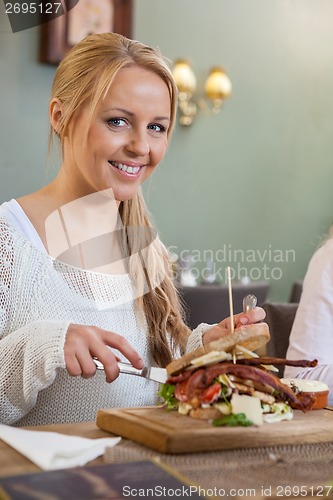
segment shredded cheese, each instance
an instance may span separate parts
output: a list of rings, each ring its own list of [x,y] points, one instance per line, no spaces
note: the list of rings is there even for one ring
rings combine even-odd
[[[192,360],[191,365],[195,367],[204,366],[218,362],[222,361],[229,360],[231,359],[231,355],[228,353],[224,351],[212,351]]]
[[[257,353],[255,353],[244,347],[245,346],[236,345],[234,349],[234,351],[236,354],[237,358],[241,357],[246,359],[257,358],[259,357]],[[261,366],[265,368],[267,370],[274,372],[279,372],[279,371],[275,366],[271,365],[262,364]]]
[[[254,425],[261,426],[263,423],[263,418],[260,400],[251,396],[245,395],[240,395],[236,393],[232,395],[231,401],[232,411],[233,414],[244,413],[248,420],[252,421]]]

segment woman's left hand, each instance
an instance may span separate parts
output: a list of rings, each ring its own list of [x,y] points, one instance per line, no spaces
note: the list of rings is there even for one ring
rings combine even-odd
[[[241,313],[234,315],[234,329],[240,328],[243,326],[259,322],[265,319],[266,314],[264,310],[259,307],[255,307],[255,308],[246,313]],[[207,344],[231,333],[231,328],[230,317],[228,317],[210,329],[206,331],[202,338],[203,344]]]

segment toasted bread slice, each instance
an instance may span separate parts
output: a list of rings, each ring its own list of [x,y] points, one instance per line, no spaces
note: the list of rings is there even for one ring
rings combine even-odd
[[[223,415],[218,409],[213,407],[208,407],[210,408],[198,408],[194,409],[194,408],[190,410],[189,415],[190,417],[203,420],[210,420],[217,419],[223,417]]]
[[[169,363],[166,367],[168,375],[176,375],[191,365],[191,361],[212,351],[220,351],[231,352],[236,345],[241,345],[252,351],[258,349],[267,343],[270,339],[270,335],[268,325],[265,323],[257,323],[255,324],[247,325],[235,330],[233,333],[220,338],[220,339],[209,343]]]

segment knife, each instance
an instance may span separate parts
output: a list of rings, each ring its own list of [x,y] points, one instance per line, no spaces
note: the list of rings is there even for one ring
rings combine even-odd
[[[168,377],[166,369],[158,367],[149,366],[145,366],[141,369],[137,369],[129,363],[121,362],[117,362],[121,374],[122,373],[138,376],[144,378],[161,383],[165,383]],[[244,298],[243,304],[243,308],[244,312],[248,312],[248,311],[256,306],[257,298],[253,295],[249,295]],[[94,358],[94,361],[98,370],[104,370],[104,366],[98,359]]]
[[[121,374],[123,373],[137,376],[161,383],[165,383],[168,377],[166,369],[158,367],[152,367],[145,366],[141,369],[137,369],[129,363],[121,362],[117,362]],[[98,370],[104,370],[103,364],[98,360],[94,358],[94,361]]]

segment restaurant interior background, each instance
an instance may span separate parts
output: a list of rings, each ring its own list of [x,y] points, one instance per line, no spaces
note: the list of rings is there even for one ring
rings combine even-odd
[[[188,0],[135,0],[133,37],[158,48],[172,61],[182,57],[190,60],[198,80],[198,95],[202,94],[204,82],[211,66],[221,65],[226,69],[233,86],[232,97],[226,101],[220,114],[211,117],[201,112],[190,127],[177,126],[167,155],[160,167],[144,188],[146,198],[163,240],[170,249],[180,255],[187,251],[195,254],[198,268],[204,268],[207,255],[213,256],[219,277],[225,277],[225,266],[244,269],[252,279],[270,279],[270,299],[281,301],[287,300],[293,281],[303,278],[310,257],[333,222],[333,32],[332,28],[333,4],[331,0]],[[40,187],[55,174],[56,160],[51,166],[47,161],[48,123],[48,100],[55,67],[38,63],[39,29],[30,29],[13,35],[1,1],[0,6],[0,81],[1,101],[0,124],[0,203]]]

